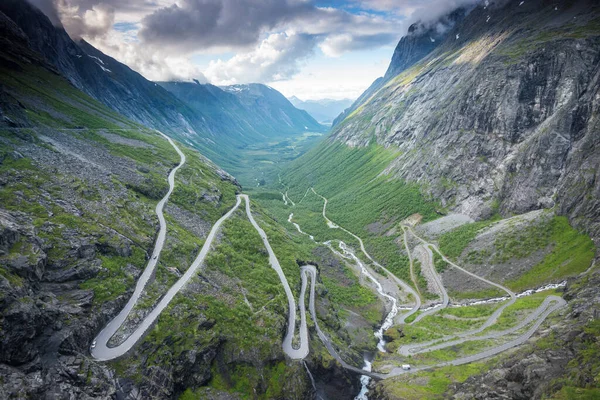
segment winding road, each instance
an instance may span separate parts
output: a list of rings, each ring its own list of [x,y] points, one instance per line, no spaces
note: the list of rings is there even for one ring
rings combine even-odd
[[[232,216],[244,200],[247,217],[261,238],[269,256],[269,264],[279,277],[288,301],[288,320],[287,331],[282,344],[283,351],[290,359],[301,360],[309,355],[309,339],[305,303],[306,292],[310,277],[309,309],[318,336],[332,356],[346,369],[371,378],[382,379],[446,365],[460,365],[489,357],[523,343],[533,335],[549,314],[567,305],[561,297],[548,296],[540,306],[517,325],[503,331],[492,332],[479,336],[475,336],[494,324],[504,309],[516,301],[516,295],[507,288],[465,270],[446,258],[435,245],[417,236],[410,227],[403,228],[405,236],[405,247],[409,250],[406,235],[408,231],[421,242],[430,260],[434,260],[432,250],[436,252],[451,266],[473,277],[505,291],[511,298],[500,307],[477,329],[446,336],[440,339],[401,347],[399,351],[403,356],[436,350],[474,340],[497,339],[529,327],[524,333],[506,343],[487,349],[476,354],[437,364],[405,370],[397,367],[387,374],[376,373],[347,364],[339,355],[328,338],[319,327],[315,306],[315,288],[317,277],[317,268],[312,265],[303,265],[300,270],[302,280],[298,307],[286,277],[264,231],[252,216],[248,194],[237,194],[235,205],[213,225],[197,257],[184,274],[167,292],[127,339],[115,347],[109,347],[108,342],[123,324],[141,296],[155,269],[166,239],[166,224],[163,209],[174,189],[176,172],[185,164],[186,157],[170,138],[159,132],[174,148],[180,156],[180,162],[168,175],[169,191],[158,203],[155,209],[160,226],[152,256],[138,281],[131,297],[124,307],[102,330],[96,337],[90,349],[91,356],[102,361],[114,359],[126,353],[139,341],[177,294],[197,272],[202,265],[223,222]],[[314,194],[324,200],[322,215],[330,228],[342,230],[356,239],[362,252],[371,263],[384,271],[406,292],[414,298],[414,306],[406,313],[398,317],[398,323],[403,324],[408,317],[418,312],[421,306],[421,296],[413,288],[374,260],[368,253],[361,238],[330,220],[326,216],[327,199],[310,188]],[[343,258],[352,259],[375,284],[380,294],[394,305],[376,335],[383,342],[383,332],[391,326],[398,311],[396,299],[384,292],[381,285],[346,244],[339,241],[340,253],[328,242],[324,243]],[[442,305],[436,309],[447,307],[449,300],[445,288],[431,261],[435,283],[441,289]],[[299,345],[295,348],[293,342],[296,331],[296,312],[299,308],[300,320],[298,329]],[[292,221],[293,212],[288,219],[300,233],[307,234],[301,230],[300,226]],[[296,205],[287,195],[287,190],[283,195],[284,202]],[[413,324],[425,316],[425,311],[414,320]],[[382,345],[379,350],[385,351]]]
[[[386,268],[374,260],[366,250],[362,239],[348,230],[336,224],[326,216],[326,208],[329,200],[315,191],[314,188],[311,188],[312,192],[324,201],[322,212],[322,216],[326,221],[328,226],[333,229],[340,229],[356,239],[359,243],[362,253],[370,260],[372,264],[384,271],[406,292],[413,296],[415,303],[412,309],[399,317],[399,323],[404,323],[407,318],[419,311],[421,304],[421,299],[418,293],[412,287],[402,280],[397,277]]]
[[[422,243],[422,247],[426,250],[430,263],[427,267],[432,269],[433,276],[435,283],[441,291],[442,304],[419,315],[412,323],[416,323],[424,317],[443,308],[448,306],[449,298],[442,281],[433,264],[433,255],[432,250],[439,254],[445,262],[468,275],[500,289],[508,294],[508,300],[493,312],[481,326],[475,329],[446,336],[440,339],[403,346],[399,349],[399,353],[405,356],[437,350],[462,344],[468,341],[476,341],[497,339],[516,333],[529,326],[525,332],[505,343],[484,350],[478,353],[448,361],[422,367],[412,367],[409,371],[399,367],[394,368],[387,374],[375,373],[349,365],[342,360],[318,326],[317,317],[314,308],[314,286],[316,278],[316,269],[312,266],[306,266],[312,268],[303,269],[303,294],[306,284],[307,274],[311,274],[311,283],[310,311],[316,327],[318,335],[332,356],[346,369],[377,379],[384,379],[396,376],[435,368],[448,365],[461,365],[490,357],[522,344],[530,339],[549,314],[566,306],[566,301],[560,297],[552,295],[548,296],[541,305],[518,324],[502,331],[493,331],[483,335],[475,336],[493,325],[504,310],[515,302],[518,297],[510,289],[465,270],[448,259],[443,255],[435,244],[427,242],[416,234],[410,226],[403,226],[404,236],[404,243],[412,263],[412,259],[406,236],[407,230]],[[361,238],[330,220],[326,215],[327,199],[311,188],[314,194],[320,197],[324,202],[322,215],[329,227],[333,229],[340,229],[352,236],[359,242],[361,250],[372,263],[386,272],[403,288],[409,287],[409,291],[417,300],[418,305],[400,318],[402,324],[407,317],[417,312],[420,307],[420,296],[409,286],[375,261],[366,251]],[[353,253],[349,252],[344,243],[340,241],[340,249],[345,250],[345,254],[337,252],[328,240],[324,244],[341,257],[353,259],[358,265],[365,269],[363,264]],[[293,213],[287,220],[293,224],[300,233],[307,234],[301,230],[300,226],[292,221]],[[415,280],[411,267],[411,277]]]
[[[415,318],[411,324],[417,323],[425,317],[433,314],[449,306],[449,297],[446,289],[443,284],[441,278],[437,272],[433,260],[433,254],[429,246],[420,246],[419,249],[423,249],[425,251],[427,258],[426,262],[421,263],[422,267],[427,268],[432,279],[438,291],[441,295],[442,302],[434,307],[422,312]],[[412,264],[412,260],[409,252],[409,259],[411,259],[411,266]],[[404,231],[405,236],[407,231]]]
[[[242,200],[244,200],[246,213],[252,225],[259,234],[269,255],[269,263],[278,275],[288,300],[288,327],[286,335],[283,341],[283,350],[291,359],[303,359],[308,355],[309,349],[305,307],[303,303],[300,309],[300,325],[299,329],[300,343],[299,348],[294,348],[292,343],[295,331],[296,319],[296,306],[294,297],[278,260],[270,245],[266,234],[253,217],[250,207],[249,197],[244,194],[237,195],[235,205],[213,225],[197,257],[185,273],[167,292],[127,339],[115,347],[109,347],[108,342],[124,323],[131,311],[136,305],[155,269],[165,242],[167,229],[163,211],[165,205],[174,189],[176,172],[185,164],[185,156],[170,138],[163,134],[158,132],[171,144],[180,156],[180,162],[168,175],[169,191],[158,203],[155,210],[160,226],[155,245],[152,255],[144,271],[138,280],[133,294],[122,310],[109,322],[95,338],[90,349],[91,356],[96,359],[102,361],[112,360],[126,353],[139,341],[177,294],[197,272],[204,261],[221,226],[238,208]],[[303,300],[306,287],[303,285],[301,297]]]
[[[124,354],[132,348],[154,322],[175,296],[196,273],[209,251],[216,234],[223,222],[230,217],[238,207],[241,200],[239,196],[234,207],[214,224],[203,245],[198,255],[186,272],[167,292],[152,311],[148,314],[136,329],[127,339],[117,346],[113,347],[108,347],[108,341],[115,334],[125,321],[127,317],[138,301],[155,269],[166,238],[166,223],[163,212],[164,207],[174,189],[174,180],[177,170],[185,164],[185,156],[170,138],[159,132],[175,149],[180,156],[181,160],[178,166],[171,171],[168,177],[169,191],[158,203],[155,210],[159,220],[160,228],[152,255],[144,271],[138,280],[133,294],[122,310],[105,327],[96,337],[90,350],[91,356],[98,360],[104,361],[116,358]]]

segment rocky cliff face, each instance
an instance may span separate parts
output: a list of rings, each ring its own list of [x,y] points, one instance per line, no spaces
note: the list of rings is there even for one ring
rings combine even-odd
[[[442,201],[445,207],[479,218],[485,218],[498,211],[504,214],[517,213],[557,205],[562,213],[570,216],[571,221],[596,237],[600,236],[598,193],[599,153],[596,148],[599,139],[598,110],[600,45],[599,8],[594,2],[549,2],[541,1],[511,1],[489,6],[479,5],[447,32],[442,43],[406,70],[400,62],[403,47],[399,45],[389,71],[396,73],[357,106],[355,111],[336,127],[332,138],[352,146],[366,146],[373,138],[382,145],[399,147],[401,154],[387,169],[388,174],[413,182],[419,182],[429,195]]]
[[[179,398],[183,392],[194,398],[239,398],[250,393],[263,397],[305,399],[313,391],[304,364],[287,361],[280,346],[285,326],[287,305],[281,284],[269,264],[263,243],[240,210],[220,232],[200,277],[195,277],[175,299],[135,348],[116,361],[99,363],[90,357],[89,349],[94,337],[121,309],[130,296],[152,250],[158,226],[155,204],[168,191],[167,174],[180,160],[172,146],[154,131],[117,114],[74,86],[54,65],[33,48],[29,36],[0,10],[0,276],[0,398],[149,399]],[[124,339],[195,259],[212,224],[235,204],[235,195],[241,190],[235,179],[197,152],[179,143],[179,148],[186,153],[186,163],[175,175],[175,188],[166,207],[167,237],[157,268],[135,310],[110,343]],[[300,250],[290,248],[282,262],[294,290],[299,291],[300,283],[296,254]],[[293,244],[274,220],[254,210],[259,223],[280,243]],[[348,383],[345,390],[354,390],[357,380],[332,363],[326,371]],[[251,92],[243,100],[269,112],[260,93]],[[316,353],[309,364],[315,370],[325,363]],[[220,88],[211,88],[229,96]]]
[[[406,35],[398,43],[393,54],[392,59],[384,76],[378,79],[347,109],[335,119],[333,125],[337,125],[354,112],[359,107],[369,100],[374,94],[393,78],[403,71],[411,67],[438,47],[445,39],[451,29],[465,17],[469,10],[465,8],[459,8],[435,21],[426,23],[420,22],[416,22],[410,26]]]

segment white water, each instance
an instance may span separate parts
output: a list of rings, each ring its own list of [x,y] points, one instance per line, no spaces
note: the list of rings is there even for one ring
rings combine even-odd
[[[342,251],[356,262],[360,266],[362,274],[366,276],[375,284],[377,292],[391,302],[392,308],[386,317],[383,324],[381,326],[374,334],[379,340],[377,346],[380,352],[386,352],[385,347],[386,342],[383,338],[383,333],[393,325],[393,320],[398,312],[397,300],[395,298],[384,292],[383,288],[380,282],[375,279],[360,260],[348,247],[344,242],[340,241],[339,246]]]
[[[320,399],[320,397],[317,392],[317,388],[313,376],[308,367],[305,361],[303,361],[304,366],[310,379],[312,386],[315,392],[315,395],[316,399]]]
[[[550,284],[540,287],[536,289],[530,289],[515,295],[518,298],[529,296],[533,294],[549,290],[565,287],[567,282],[563,281],[556,284]],[[454,304],[449,307],[463,307],[477,305],[489,304],[501,302],[509,299],[511,297],[505,296],[483,300],[479,300],[462,304]]]
[[[361,375],[360,381],[362,386],[361,390],[354,400],[368,400],[367,394],[368,392],[368,383],[369,385],[371,379],[370,377],[365,375]],[[370,372],[371,372],[372,368],[372,363],[365,357],[364,361],[365,363],[363,370]]]
[[[296,223],[292,221],[293,215],[295,214],[291,213],[288,218],[288,222],[292,224],[297,230],[300,233],[306,235],[308,235],[311,240],[315,241],[314,236],[312,235],[310,235],[302,231],[299,225],[299,224]]]

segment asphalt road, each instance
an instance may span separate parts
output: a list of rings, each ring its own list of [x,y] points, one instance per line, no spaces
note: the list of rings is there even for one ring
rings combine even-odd
[[[438,253],[449,265],[471,276],[506,292],[509,296],[509,300],[500,306],[479,328],[446,336],[440,339],[400,347],[399,352],[406,356],[413,354],[437,350],[448,347],[459,345],[468,341],[479,340],[498,339],[517,332],[531,325],[527,331],[515,338],[503,344],[489,348],[475,354],[449,361],[423,367],[413,367],[409,370],[405,370],[399,367],[392,369],[390,373],[384,374],[369,372],[347,364],[334,349],[329,340],[319,328],[314,303],[314,289],[317,271],[315,267],[311,265],[303,266],[301,271],[302,275],[302,282],[301,299],[304,295],[309,274],[311,278],[311,288],[309,310],[314,321],[318,336],[333,357],[345,368],[351,371],[377,379],[383,379],[449,365],[462,365],[490,357],[522,344],[530,339],[549,314],[567,305],[565,300],[557,296],[548,296],[540,306],[517,325],[505,330],[493,332],[479,336],[475,336],[494,324],[505,309],[516,301],[516,295],[510,289],[472,273],[460,267],[445,257],[434,244],[428,242],[416,235],[411,228],[407,227],[410,231],[423,245],[428,254],[429,263],[424,267],[431,269],[435,282],[442,294],[442,306],[431,309],[429,313],[437,311],[443,307],[448,307],[449,297],[441,279],[434,266],[432,249]],[[387,272],[402,287],[414,296],[418,304],[411,310],[400,318],[402,323],[409,316],[417,312],[421,305],[419,295],[407,284],[390,273],[387,269],[376,262],[367,252],[361,238],[328,219],[326,215],[327,199],[317,193],[314,189],[310,188],[314,194],[322,198],[324,202],[322,215],[330,228],[342,230],[354,237],[360,244],[361,250],[372,263]],[[428,314],[424,312],[412,322],[415,323]],[[330,243],[326,243],[335,252],[345,258],[349,258],[332,248]],[[405,246],[408,250],[405,230]],[[294,224],[301,234],[300,227]],[[290,223],[293,215],[289,216]]]
[[[428,310],[424,311],[415,318],[411,324],[414,324],[418,322],[428,315],[431,315],[447,307],[449,303],[449,297],[446,289],[443,284],[442,280],[440,276],[437,272],[435,268],[433,254],[429,246],[421,246],[425,251],[427,255],[427,262],[422,263],[422,268],[425,268],[429,270],[429,273],[438,289],[438,291],[441,295],[441,304],[435,307]]]
[[[155,211],[158,217],[160,226],[158,235],[156,239],[155,246],[149,261],[144,271],[138,280],[133,294],[125,306],[117,316],[111,320],[95,339],[96,345],[90,349],[91,356],[99,360],[109,360],[117,357],[123,354],[133,346],[137,339],[127,340],[119,346],[110,349],[107,345],[108,340],[113,336],[124,322],[131,311],[137,302],[154,271],[164,244],[166,237],[166,223],[163,212],[164,207],[174,189],[174,181],[176,172],[184,165],[186,160],[185,156],[172,140],[164,134],[160,133],[174,148],[180,156],[180,163],[168,175],[169,190],[156,206]],[[140,338],[150,325],[142,325],[135,331],[133,337],[137,332]]]
[[[311,188],[314,194],[322,198],[324,202],[322,213],[323,218],[325,219],[329,227],[335,229],[339,229],[347,233],[353,237],[359,242],[361,250],[366,257],[377,267],[382,269],[389,276],[406,292],[413,296],[415,303],[412,309],[398,317],[398,321],[400,324],[405,323],[406,318],[416,313],[421,306],[421,299],[417,292],[409,285],[373,259],[366,250],[362,239],[353,233],[329,220],[326,215],[326,208],[329,200],[315,191],[314,188]]]
[[[283,341],[283,350],[291,359],[303,359],[309,354],[308,332],[304,305],[302,299],[300,311],[300,326],[299,330],[300,340],[300,345],[297,349],[293,347],[293,339],[295,331],[296,319],[296,305],[295,300],[284,273],[276,256],[271,247],[266,234],[254,219],[251,213],[249,199],[247,195],[242,194],[237,197],[244,198],[246,205],[246,212],[249,219],[254,228],[258,232],[269,255],[269,262],[271,266],[277,273],[284,288],[288,301],[288,326],[286,335]],[[304,299],[304,292],[302,292],[300,298]]]
[[[313,319],[318,336],[333,357],[345,368],[356,373],[378,379],[384,379],[390,377],[446,365],[460,365],[489,357],[523,343],[531,337],[550,313],[566,305],[562,298],[555,296],[549,296],[540,307],[519,324],[504,331],[473,337],[494,323],[503,310],[516,300],[515,294],[505,287],[478,276],[454,264],[443,255],[436,246],[420,238],[409,228],[411,233],[422,242],[428,251],[436,282],[443,291],[443,304],[448,305],[448,297],[440,278],[434,270],[432,248],[449,264],[467,274],[503,290],[512,298],[492,314],[480,328],[433,341],[403,347],[399,350],[403,355],[434,350],[456,345],[471,340],[495,339],[514,333],[532,323],[534,324],[523,334],[508,342],[473,355],[426,367],[405,370],[396,367],[388,374],[373,373],[347,364],[337,353],[329,340],[319,327],[315,307],[315,286],[318,270],[312,265],[306,265],[301,268],[301,275],[299,345],[296,349],[293,345],[293,340],[296,329],[296,303],[286,277],[264,231],[254,219],[250,207],[249,197],[243,194],[238,195],[235,206],[214,224],[199,254],[183,276],[169,289],[165,295],[128,338],[116,347],[108,347],[108,341],[118,331],[137,302],[154,271],[166,239],[166,224],[163,212],[164,207],[174,189],[174,180],[176,172],[185,164],[185,156],[170,138],[161,133],[175,149],[180,156],[180,164],[170,172],[168,177],[169,191],[156,207],[160,228],[152,255],[144,271],[138,280],[133,295],[118,315],[98,334],[90,351],[92,356],[98,360],[104,361],[116,358],[130,350],[151,326],[176,295],[197,272],[206,257],[214,239],[223,222],[233,214],[243,199],[247,216],[252,225],[259,234],[269,255],[269,263],[278,275],[288,300],[288,328],[282,344],[283,350],[291,359],[304,359],[309,353],[309,345],[305,306],[304,302],[308,277],[311,278],[309,301],[309,310]],[[313,192],[324,200],[323,215],[329,227],[342,230],[357,239],[364,254],[374,265],[384,270],[401,287],[415,298],[415,306],[399,318],[402,324],[408,316],[417,312],[421,305],[420,296],[414,289],[375,261],[367,252],[361,238],[328,219],[326,215],[327,199],[319,194],[311,188]],[[340,243],[341,249],[361,264],[357,257]]]

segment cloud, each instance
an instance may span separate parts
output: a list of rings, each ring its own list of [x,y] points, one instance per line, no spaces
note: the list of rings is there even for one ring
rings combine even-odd
[[[180,80],[189,80],[193,78],[205,83],[207,82],[200,68],[191,61],[187,55],[183,54],[178,55],[161,52],[160,49],[142,46],[137,38],[136,34],[137,28],[130,25],[129,29],[113,30],[110,31],[102,37],[98,37],[91,41],[92,45],[138,72],[150,80],[157,81]]]
[[[226,61],[219,60],[210,62],[209,66],[205,71],[206,77],[213,83],[220,85],[254,82],[271,82],[289,79],[298,72],[300,62],[305,59],[313,53],[316,38],[310,35],[298,34],[274,33],[263,40],[257,48],[251,51],[238,54]]]
[[[387,19],[381,16],[364,14],[360,15],[350,13],[341,9],[316,7],[311,1],[303,0],[182,0],[181,2],[155,11],[142,20],[142,28],[139,33],[141,40],[148,45],[168,46],[175,51],[195,51],[208,50],[216,48],[232,50],[247,49],[252,46],[259,45],[267,33],[282,32],[315,35],[326,36],[332,34],[344,34],[345,42],[336,52],[352,50],[351,44],[356,42],[358,48],[363,48],[368,40],[370,45],[379,46],[398,39],[398,19]]]
[[[218,47],[240,48],[256,44],[259,40],[262,33],[275,28],[298,17],[311,11],[313,7],[309,2],[302,0],[183,0],[178,3],[160,9],[149,15],[142,20],[143,27],[139,34],[141,39],[148,44],[159,45],[167,45],[174,49],[188,51]]]
[[[115,10],[112,5],[103,3],[90,6],[92,7],[81,12],[82,8],[78,5],[74,5],[64,0],[62,0],[57,3],[59,16],[65,28],[70,35],[75,38],[80,38],[84,37],[89,40],[106,35],[111,29],[114,24],[115,18]]]
[[[324,41],[319,44],[319,47],[325,55],[332,57],[337,57],[346,52],[373,48],[385,44],[393,42],[397,40],[397,35],[392,33],[385,33],[360,35],[354,36],[348,33],[342,34],[333,34],[326,37]]]
[[[379,48],[388,45],[395,45],[411,23],[417,20],[432,20],[460,5],[472,3],[476,0],[347,0],[343,2],[333,1],[319,4],[332,4],[336,7],[319,7],[315,0],[46,0],[29,0],[46,9],[46,13],[60,19],[68,32],[74,37],[82,37],[98,48],[153,80],[202,78],[202,71],[190,60],[196,55],[235,53],[232,58],[212,60],[204,71],[209,80],[219,84],[256,81],[271,82],[294,78],[309,57],[320,52],[327,57],[338,57],[352,51]]]
[[[293,77],[298,71],[302,61],[312,54],[317,47],[327,56],[338,56],[346,52],[396,43],[402,29],[401,18],[361,13],[354,14],[338,8],[316,6],[310,0],[182,0],[175,4],[158,9],[144,18],[138,35],[144,47],[162,49],[168,54],[228,51],[238,52],[233,58],[225,61],[221,59],[211,62],[204,74],[212,81],[221,84],[257,81],[261,82],[276,81]]]

